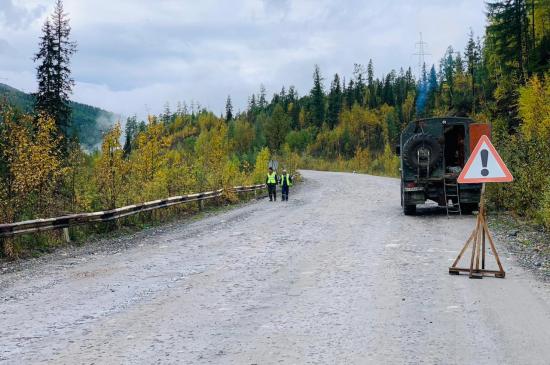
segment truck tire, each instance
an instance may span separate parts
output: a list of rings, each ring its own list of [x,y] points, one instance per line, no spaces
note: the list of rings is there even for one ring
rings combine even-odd
[[[404,144],[402,154],[404,163],[413,169],[422,168],[434,168],[439,162],[442,156],[440,144],[435,137],[427,133],[417,133],[407,140]],[[426,156],[425,152],[429,152],[429,161],[425,158],[418,159],[419,151],[424,152],[423,155]]]
[[[412,205],[403,205],[403,209],[404,215],[415,215],[416,213],[416,204]]]

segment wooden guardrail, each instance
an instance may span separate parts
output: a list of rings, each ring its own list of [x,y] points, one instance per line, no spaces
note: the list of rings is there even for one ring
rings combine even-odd
[[[203,201],[216,198],[222,196],[224,189],[212,191],[173,197],[123,207],[105,211],[72,214],[54,218],[38,219],[6,224],[0,224],[0,238],[5,237],[11,237],[27,233],[39,232],[92,223],[105,222],[140,213],[157,209],[195,201]],[[238,193],[242,193],[259,191],[265,189],[264,183],[259,185],[237,186],[230,189],[232,191]]]

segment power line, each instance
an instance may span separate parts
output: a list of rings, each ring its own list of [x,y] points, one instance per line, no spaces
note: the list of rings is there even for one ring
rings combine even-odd
[[[420,78],[421,76],[423,66],[425,63],[425,56],[427,55],[431,55],[431,53],[426,52],[426,49],[425,49],[428,44],[425,42],[423,40],[422,32],[420,32],[420,41],[415,43],[415,48],[417,48],[418,49],[416,53],[413,53],[413,55],[418,56],[418,74]]]

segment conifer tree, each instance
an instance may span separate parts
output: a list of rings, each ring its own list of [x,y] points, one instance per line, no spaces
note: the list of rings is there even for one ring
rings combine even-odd
[[[346,105],[348,109],[351,109],[353,105],[355,100],[354,97],[354,81],[352,80],[350,80],[346,89],[345,90],[345,99]]]
[[[225,119],[227,123],[233,119],[233,108],[230,95],[228,95],[226,102],[226,108],[225,106],[226,112]]]
[[[475,74],[479,60],[479,55],[476,44],[474,40],[474,35],[472,29],[470,31],[467,44],[464,55],[465,55],[467,67],[467,72],[469,76],[470,80],[470,89],[472,101],[472,111],[475,112],[475,85],[476,79]]]
[[[135,140],[139,131],[136,115],[132,117],[128,117],[126,122],[125,129],[125,143],[123,148],[124,152],[124,157],[128,157],[131,153],[135,144]]]
[[[374,72],[372,59],[370,59],[367,68],[367,87],[369,92],[369,96],[368,103],[369,108],[374,109],[376,106],[376,99],[375,94],[376,92],[374,86]]]
[[[435,107],[435,100],[438,90],[437,76],[434,65],[432,65],[429,73],[428,80],[428,99],[427,104],[428,104],[427,108],[432,112]]]
[[[516,77],[520,84],[523,84],[527,73],[526,64],[529,47],[528,22],[526,0],[510,0],[506,1],[487,2],[487,15],[489,22],[487,28],[487,32],[491,41],[495,47],[495,51],[501,58],[503,66]]]
[[[266,90],[264,85],[262,83],[260,86],[260,93],[258,97],[258,101],[259,105],[260,108],[264,108],[267,106],[266,95]]]
[[[341,88],[340,83],[339,75],[335,74],[333,80],[331,84],[331,88],[329,93],[328,100],[327,121],[330,128],[334,128],[337,124],[339,115],[342,107],[343,97]]]
[[[354,97],[355,101],[361,106],[365,106],[365,93],[367,85],[365,83],[364,77],[365,71],[363,65],[355,63],[354,66],[354,72],[353,72],[355,83]]]
[[[76,51],[76,43],[70,40],[71,28],[69,24],[69,19],[63,8],[62,0],[57,0],[55,8],[50,20],[46,20],[43,29],[43,34],[40,39],[39,50],[34,57],[35,62],[40,61],[37,68],[38,90],[36,94],[35,107],[37,111],[47,114],[54,119],[60,131],[64,136],[68,136],[70,131],[71,108],[69,102],[69,98],[75,81],[71,78],[70,63],[70,58]]]
[[[325,120],[325,97],[323,85],[322,83],[323,79],[320,73],[320,69],[318,65],[315,65],[313,76],[314,85],[310,93],[311,101],[312,120],[315,126],[321,127]]]

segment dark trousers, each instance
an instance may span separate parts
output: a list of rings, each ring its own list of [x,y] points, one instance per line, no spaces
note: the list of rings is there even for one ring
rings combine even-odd
[[[275,200],[276,202],[276,184],[267,184],[269,196],[270,201]]]
[[[287,185],[282,185],[281,193],[282,195],[282,200],[284,201],[288,201],[289,190],[289,186]]]

